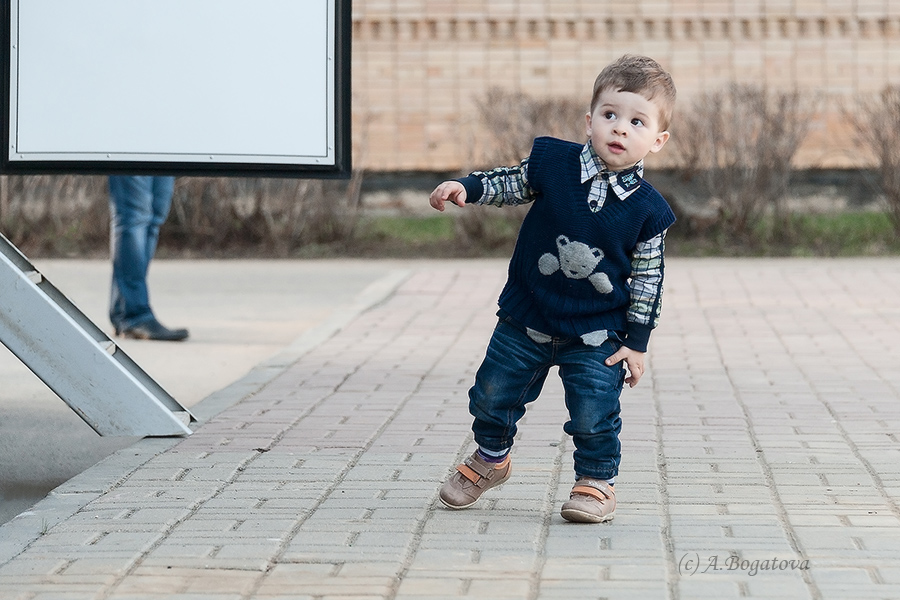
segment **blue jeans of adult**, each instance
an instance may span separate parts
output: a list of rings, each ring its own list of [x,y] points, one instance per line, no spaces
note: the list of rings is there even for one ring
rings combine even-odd
[[[474,420],[472,428],[477,442],[481,447],[498,452],[512,447],[519,419],[525,414],[527,404],[537,399],[551,366],[558,366],[565,393],[565,402],[570,416],[562,429],[573,438],[575,475],[609,480],[617,475],[621,456],[619,437],[621,426],[619,399],[625,378],[625,369],[622,363],[609,367],[603,361],[618,350],[620,343],[609,339],[600,346],[585,345],[580,338],[554,338],[548,343],[536,343],[520,328],[502,319],[494,331],[483,362],[476,375],[475,383],[469,392],[469,408]]]
[[[174,187],[174,177],[164,176],[109,176],[111,227],[111,253],[113,270],[110,303],[110,319],[117,331],[138,326],[155,319],[150,304],[147,276],[150,263],[156,251],[160,227],[167,217],[171,206]]]

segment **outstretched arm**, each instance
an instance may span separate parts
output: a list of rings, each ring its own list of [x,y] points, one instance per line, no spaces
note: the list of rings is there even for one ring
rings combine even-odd
[[[527,204],[535,200],[535,192],[529,184],[527,177],[527,157],[519,165],[512,167],[500,167],[487,172],[477,171],[462,179],[442,182],[431,194],[429,200],[432,207],[442,212],[445,208],[445,204],[449,202],[461,207],[467,203],[498,206]]]
[[[526,204],[535,200],[535,192],[528,181],[528,168],[529,158],[524,158],[519,165],[511,167],[501,167],[485,172],[477,172],[472,174],[482,179],[484,189],[482,197],[476,201],[479,204],[498,206],[513,206]]]

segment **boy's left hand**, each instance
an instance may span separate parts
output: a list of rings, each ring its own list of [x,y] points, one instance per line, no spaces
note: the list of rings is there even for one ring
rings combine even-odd
[[[606,365],[612,366],[624,360],[628,371],[628,375],[624,381],[631,387],[636,386],[644,372],[644,361],[645,353],[634,350],[623,345],[618,351],[605,360]]]

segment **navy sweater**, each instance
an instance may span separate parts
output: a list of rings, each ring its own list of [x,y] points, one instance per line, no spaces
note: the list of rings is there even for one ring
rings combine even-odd
[[[676,217],[662,196],[646,181],[625,200],[619,200],[611,190],[601,210],[595,213],[588,206],[587,197],[591,182],[581,183],[580,144],[544,137],[535,140],[528,162],[527,180],[537,196],[523,222],[509,267],[509,278],[499,298],[500,309],[520,324],[551,336],[578,337],[601,330],[625,332],[625,345],[644,352],[653,326],[627,322],[627,312],[630,301],[629,280],[632,254],[638,243],[646,241],[661,233],[674,223]]]

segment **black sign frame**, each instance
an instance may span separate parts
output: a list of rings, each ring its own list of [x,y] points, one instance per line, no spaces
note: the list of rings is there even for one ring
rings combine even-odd
[[[199,160],[195,157],[169,160],[132,160],[114,157],[110,159],[74,159],[26,160],[10,155],[16,141],[10,139],[10,127],[11,93],[15,88],[11,79],[12,66],[15,55],[11,40],[13,29],[11,21],[12,2],[25,2],[29,0],[2,0],[0,8],[0,67],[2,74],[0,93],[0,133],[3,143],[0,153],[0,173],[8,175],[63,174],[215,176],[326,178],[345,178],[350,176],[352,167],[351,108],[351,74],[352,0],[330,0],[334,17],[332,59],[333,105],[330,110],[333,120],[333,154],[323,163],[303,163],[255,161]],[[290,73],[290,62],[287,58],[281,71]],[[64,0],[71,3],[79,0]],[[299,61],[304,57],[293,57]]]

